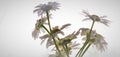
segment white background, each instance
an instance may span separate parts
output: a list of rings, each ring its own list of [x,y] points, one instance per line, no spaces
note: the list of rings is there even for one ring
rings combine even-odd
[[[58,25],[68,23],[72,23],[72,25],[68,31],[73,31],[78,29],[82,27],[90,27],[90,21],[85,22],[81,22],[81,21],[84,17],[85,16],[81,14],[82,12],[82,10],[86,10],[90,12],[92,14],[96,14],[101,16],[104,15],[109,16],[105,19],[108,19],[112,21],[109,27],[107,27],[102,24],[96,23],[95,27],[93,28],[96,29],[100,34],[104,35],[105,39],[108,43],[108,49],[106,49],[106,51],[102,53],[97,51],[95,48],[91,47],[85,55],[85,57],[120,57],[120,52],[119,50],[120,46],[119,42],[120,44],[120,30],[119,32],[120,26],[119,28],[120,20],[120,16],[119,0],[0,0],[0,57],[47,57],[49,53],[49,50],[45,48],[45,46],[44,45],[40,45],[40,40],[34,40],[31,35],[32,30],[33,32],[34,26],[34,25],[38,17],[37,18],[37,14],[33,14],[34,7],[39,4],[42,3],[46,3],[49,1],[56,1],[60,3],[61,3],[61,5],[60,9],[54,12],[52,21],[52,25]],[[73,56],[75,55],[74,53]]]

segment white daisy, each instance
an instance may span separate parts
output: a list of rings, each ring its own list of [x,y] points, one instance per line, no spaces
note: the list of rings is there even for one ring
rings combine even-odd
[[[59,9],[58,6],[59,8],[59,3],[55,2],[48,2],[48,4],[41,4],[35,7],[36,9],[32,12],[37,12],[38,13],[38,17],[39,16],[51,10],[55,10]]]
[[[95,45],[97,49],[101,51],[101,52],[104,51],[107,45],[107,42],[105,41],[103,36],[97,33],[95,33],[97,32],[93,30],[91,33],[91,34],[90,38],[92,43],[94,44],[92,45]],[[85,28],[80,29],[82,30],[81,34],[83,34],[80,36],[84,36],[86,37],[82,37],[84,38],[81,40],[86,40],[87,37],[86,36],[89,31],[91,29]]]
[[[102,52],[103,50],[104,52],[106,47],[107,49],[107,42],[105,41],[103,36],[99,34],[96,34],[94,38],[93,44],[97,47],[96,48]]]
[[[65,35],[64,34],[64,32],[62,30],[67,27],[71,25],[72,24],[67,24],[63,25],[63,26],[59,28],[58,26],[53,27],[52,29],[52,33],[54,37],[59,38],[58,35],[59,34]],[[54,45],[53,40],[52,42],[52,37],[48,34],[46,34],[40,37],[41,41],[42,40],[41,44],[43,44],[43,43],[47,38],[46,48],[48,48],[50,46]]]
[[[90,29],[88,28],[80,28],[81,32],[81,36],[86,36],[87,34],[88,32],[89,34]],[[91,37],[94,37],[96,33],[96,31],[94,30],[92,30],[91,35]]]
[[[107,26],[108,26],[111,21],[110,21],[106,19],[103,19],[107,16],[101,16],[101,17],[97,15],[92,15],[85,11],[82,12],[87,15],[85,16],[89,18],[85,18],[83,21],[89,20],[93,20],[94,21],[99,22]]]
[[[32,33],[32,37],[34,37],[34,39],[38,38],[40,31],[40,30],[44,32],[44,28],[43,30],[42,25],[44,25],[47,19],[45,18],[47,17],[44,17],[38,20],[37,21],[35,25],[35,28]]]
[[[61,44],[65,45],[69,43],[74,39],[76,39],[80,32],[80,28],[77,32],[74,31],[73,33],[66,36],[65,37],[60,39]]]

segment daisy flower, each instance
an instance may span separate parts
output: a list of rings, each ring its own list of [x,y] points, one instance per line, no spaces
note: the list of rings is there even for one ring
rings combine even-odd
[[[43,31],[44,33],[44,29],[41,27],[45,24],[48,24],[46,22],[47,18],[45,17],[42,18],[38,20],[37,21],[35,25],[35,28],[32,33],[32,37],[34,37],[34,39],[38,38],[40,31]]]
[[[73,33],[68,35],[63,38],[60,39],[61,44],[64,44],[65,45],[69,43],[74,39],[76,39],[80,32],[80,28],[77,32],[74,31]]]
[[[55,2],[49,2],[46,4],[41,4],[36,6],[35,8],[37,8],[32,12],[37,12],[38,16],[42,15],[47,12],[54,10],[54,11],[58,9],[59,9],[59,3]]]
[[[94,38],[93,44],[97,47],[96,48],[102,52],[103,50],[104,52],[106,47],[107,49],[107,42],[105,41],[103,36],[99,34],[96,34]]]
[[[56,36],[54,37],[59,38],[58,35],[59,34],[65,35],[64,34],[64,32],[62,30],[67,27],[71,25],[72,24],[67,24],[63,25],[60,29],[58,26],[53,27],[52,32],[53,36]],[[42,40],[41,44],[47,39],[46,47],[48,48],[49,46],[54,45],[53,40],[52,42],[52,37],[48,34],[46,34],[40,37],[41,41]]]
[[[103,19],[107,16],[104,16],[92,15],[85,11],[83,11],[83,12],[87,18],[86,18],[82,21],[91,20],[92,20],[103,24],[107,26],[109,26],[109,23],[112,22],[106,19]]]
[[[80,28],[81,32],[81,36],[86,36],[87,34],[88,32],[89,34],[90,29],[88,28]],[[95,36],[96,32],[94,29],[91,33],[91,37]]]
[[[105,51],[105,49],[107,46],[107,42],[105,41],[103,36],[97,33],[95,33],[97,32],[93,30],[91,33],[91,38],[90,36],[91,42],[92,42],[95,47],[96,45],[96,48],[102,52],[103,51]],[[86,40],[87,37],[85,35],[87,35],[87,33],[88,33],[90,29],[86,28],[82,28],[81,30],[83,31],[81,33],[83,37],[84,34],[85,37],[84,36],[82,40]]]

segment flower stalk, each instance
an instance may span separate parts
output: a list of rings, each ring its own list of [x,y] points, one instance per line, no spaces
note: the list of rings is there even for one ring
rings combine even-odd
[[[83,57],[83,56],[88,49],[91,45],[93,43],[88,43],[88,45],[85,49],[81,55],[81,57]]]
[[[67,57],[69,57],[69,53],[67,47],[67,46],[62,44],[62,46],[65,52]]]
[[[91,40],[90,37],[91,37],[91,33],[94,26],[95,21],[93,20],[89,33],[87,34],[87,40],[86,40],[86,43],[85,46],[87,46],[86,48],[84,48],[85,50],[84,51],[82,50],[82,52],[81,53],[83,53],[83,54],[81,54],[81,57],[83,57],[84,54],[85,54],[85,52],[87,51],[91,44],[90,41]],[[87,45],[88,45],[88,46]]]
[[[58,47],[54,36],[53,37],[51,26],[49,16],[49,11],[46,11],[46,15],[48,20],[48,25],[51,33],[49,34],[51,35],[56,48],[57,49],[59,54],[62,55],[61,52]]]
[[[87,38],[84,44],[81,49],[80,49],[76,55],[76,57],[82,57],[86,51],[89,47],[86,47],[88,45],[89,46],[88,43],[89,45],[91,34],[92,30],[94,26],[95,21],[93,20],[90,31],[88,32],[86,36],[87,36]],[[84,49],[85,49],[85,50],[84,51]]]
[[[49,34],[50,34],[49,30],[43,25],[42,26],[48,33]]]

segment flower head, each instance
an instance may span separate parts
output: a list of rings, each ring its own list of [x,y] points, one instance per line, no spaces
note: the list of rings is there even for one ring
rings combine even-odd
[[[46,17],[44,17],[38,20],[37,21],[35,25],[35,29],[33,30],[32,35],[34,38],[34,39],[38,38],[40,31],[40,30],[44,32],[43,27],[42,29],[42,25],[47,24],[46,21],[47,20]]]
[[[67,24],[63,25],[63,26],[59,28],[60,27],[56,26],[52,28],[52,32],[53,36],[56,36],[54,37],[59,38],[58,35],[59,34],[65,35],[64,34],[64,32],[62,30],[67,27],[71,25],[72,24]],[[46,34],[40,37],[41,41],[42,40],[41,44],[47,39],[46,47],[48,48],[48,47],[53,45],[54,44],[52,40],[52,36],[48,34]]]
[[[63,39],[72,39],[70,40],[76,39],[80,32],[80,28],[78,31],[74,31],[74,32],[64,37]]]
[[[94,46],[95,45],[98,50],[103,51],[104,51],[107,45],[107,42],[105,41],[103,36],[99,34],[95,31],[93,30],[91,33],[90,40],[91,38],[91,44],[92,42]],[[84,35],[88,35],[86,34],[88,33],[90,29],[86,28],[82,28],[81,30],[82,30],[81,34],[83,34],[80,36],[84,36],[86,37],[83,37],[83,40],[87,40],[85,39],[88,38]]]
[[[80,28],[81,32],[81,36],[86,36],[87,34],[88,32],[89,34],[90,29],[88,28]],[[96,31],[94,30],[92,30],[91,35],[91,37],[94,37],[96,33]]]
[[[97,47],[97,49],[101,51],[102,52],[103,50],[104,52],[107,45],[107,42],[105,41],[103,36],[99,34],[96,34],[94,38],[93,44]]]
[[[38,17],[39,16],[51,10],[55,10],[59,9],[58,6],[59,8],[59,3],[55,2],[48,2],[48,4],[41,4],[35,7],[36,9],[32,12],[37,12],[38,13]]]
[[[80,32],[78,31],[80,31],[79,29],[76,33],[75,30],[73,33],[68,35],[63,38],[59,39],[58,43],[59,43],[60,50],[64,49],[63,48],[62,45],[67,45],[68,47],[68,49],[71,53],[71,49],[77,49],[79,47],[77,47],[79,44],[75,42],[73,44],[72,40],[76,39]]]
[[[83,21],[89,20],[93,20],[94,21],[99,22],[107,26],[109,25],[110,21],[106,19],[103,19],[107,16],[101,16],[101,17],[97,15],[92,15],[85,11],[82,12],[86,15],[87,19],[86,17]]]

